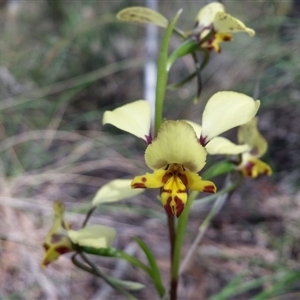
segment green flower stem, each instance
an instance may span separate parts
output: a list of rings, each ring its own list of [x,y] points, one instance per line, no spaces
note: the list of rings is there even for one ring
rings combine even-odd
[[[173,30],[175,34],[179,37],[183,39],[187,39],[188,37],[186,33],[179,29],[175,27],[174,28]]]
[[[136,300],[138,299],[134,297],[119,285],[115,279],[113,278],[104,274],[88,257],[88,256],[81,252],[79,252],[79,254],[83,261],[85,261],[86,264],[90,266],[93,271],[97,276],[102,278],[105,282],[115,289],[119,291],[126,296],[130,300]]]
[[[78,260],[77,257],[79,254],[80,253],[75,253],[72,257],[71,259],[74,265],[83,270],[94,275],[95,276],[99,277],[106,281],[109,285],[116,289],[117,289],[122,293],[127,296],[128,299],[133,300],[138,300],[130,294],[121,287],[120,287],[118,283],[120,281],[109,276],[105,275],[91,262],[89,262],[93,265],[87,264],[91,266],[89,267]]]
[[[180,263],[181,251],[182,246],[184,237],[186,230],[189,214],[192,204],[196,197],[197,197],[198,193],[197,191],[192,191],[189,196],[185,207],[181,215],[178,219],[177,230],[176,234],[175,247],[173,261],[171,274],[171,278],[174,280],[178,280],[178,275]]]
[[[173,30],[176,23],[182,11],[183,10],[179,10],[173,19],[169,24],[166,30],[161,46],[158,59],[158,68],[156,90],[155,113],[155,135],[156,135],[163,120],[163,107],[164,101],[167,82],[168,77],[167,66],[168,53],[169,45]]]
[[[171,271],[170,294],[170,300],[176,300],[177,298],[178,275],[180,263],[181,250],[184,237],[185,233],[190,209],[194,200],[198,196],[198,192],[193,191],[189,196],[187,203],[181,215],[178,220],[177,226],[177,230],[175,233],[175,229],[171,228],[171,226],[175,226],[175,221],[168,220],[169,229],[171,244]],[[175,239],[175,244],[171,237],[171,233]],[[162,298],[166,300],[166,295]],[[174,234],[173,232],[174,229]]]
[[[130,255],[127,253],[123,251],[113,248],[102,248],[98,249],[89,247],[83,247],[82,246],[81,251],[87,253],[100,256],[113,257],[119,258],[123,259],[132,264],[132,265],[141,269],[151,277],[152,273],[151,269],[135,257]]]
[[[175,250],[176,236],[175,224],[175,220],[174,216],[170,217],[169,215],[168,217],[169,239],[170,239],[170,260],[171,270],[171,274],[173,274],[174,262],[173,264]],[[178,280],[172,276],[171,275],[170,286],[170,300],[176,300],[177,298],[177,290]]]
[[[87,224],[94,211],[95,211],[97,207],[95,206],[96,207],[91,207],[86,215],[86,216],[81,227],[82,228],[84,228]]]

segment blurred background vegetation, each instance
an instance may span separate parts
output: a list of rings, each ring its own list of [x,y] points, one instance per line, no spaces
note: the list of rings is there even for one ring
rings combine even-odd
[[[59,199],[65,203],[69,212],[67,216],[75,226],[81,222],[94,194],[101,185],[114,178],[129,178],[146,170],[143,160],[144,143],[110,126],[102,128],[101,123],[103,111],[143,97],[143,66],[145,59],[145,26],[118,23],[114,15],[125,6],[145,5],[144,1],[69,1],[51,0],[31,1],[1,0],[0,5],[0,173],[1,187],[0,204],[0,299],[117,299],[113,292],[91,276],[75,269],[67,258],[63,257],[43,272],[38,265],[43,254],[42,241],[52,221],[52,201]],[[198,106],[192,104],[196,89],[195,81],[175,91],[168,91],[166,98],[166,117],[173,119],[189,118],[199,122],[203,105],[213,93],[222,90],[239,91],[261,99],[262,106],[259,112],[261,131],[269,142],[269,150],[265,160],[275,169],[272,177],[245,181],[213,223],[201,245],[193,266],[184,274],[181,288],[183,298],[204,299],[225,289],[230,290],[222,299],[266,299],[281,293],[280,299],[300,299],[300,280],[291,273],[299,267],[300,236],[299,231],[300,202],[299,185],[300,178],[299,169],[300,128],[299,124],[300,74],[300,2],[263,0],[241,1],[224,1],[227,11],[256,30],[256,37],[250,38],[245,34],[235,34],[233,43],[223,43],[221,54],[212,54],[210,62],[203,75],[203,89]],[[155,251],[167,281],[168,253],[163,210],[154,193],[148,192],[136,199],[100,208],[92,221],[117,227],[119,235],[116,245],[136,255],[141,255],[130,239],[135,235],[143,237]],[[196,13],[207,1],[173,1],[162,0],[158,2],[160,12],[170,20],[178,9],[184,9],[177,27],[187,31],[193,27]],[[150,282],[130,268],[106,259],[101,263],[107,271],[120,277],[140,281],[148,286]],[[173,66],[170,82],[175,82],[183,78],[194,70],[193,60],[187,55]],[[192,240],[200,220],[209,209],[208,205],[193,211],[186,247]],[[141,299],[151,299],[151,293],[143,291],[136,295]],[[175,36],[171,45],[173,49],[181,43]]]

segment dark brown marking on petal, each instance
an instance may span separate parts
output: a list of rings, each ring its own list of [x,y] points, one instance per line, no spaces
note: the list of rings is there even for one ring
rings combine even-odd
[[[143,183],[144,181],[144,184],[147,180],[147,178],[146,177],[142,177],[141,179]]]
[[[207,185],[209,186],[205,186],[203,190],[203,192],[211,193],[215,193],[216,191],[215,190],[215,186],[211,185]]]
[[[151,134],[147,135],[145,135],[145,140],[148,145],[151,144],[153,139],[152,138]]]
[[[166,189],[162,188],[161,191],[161,193],[167,193],[171,194],[172,192],[172,190],[170,189]]]
[[[164,206],[164,208],[167,214],[171,217],[173,217],[174,213],[174,212],[173,208],[170,204],[172,200],[172,199],[171,195],[167,200],[167,202]]]
[[[44,245],[42,245],[46,252],[47,251],[49,251],[47,250],[51,247],[45,243],[42,244]]]
[[[200,144],[204,147],[208,142],[207,140],[206,142],[207,137],[204,137],[201,135],[199,140]]]
[[[51,262],[51,261],[44,259],[42,262],[42,266],[45,267],[47,267]]]
[[[187,189],[182,190],[178,189],[180,190],[177,190],[177,193],[187,193]]]
[[[130,186],[133,188],[146,188],[145,184],[143,183],[135,183]]]
[[[231,41],[232,39],[232,37],[228,36],[224,36],[223,39],[223,41]]]
[[[188,182],[186,175],[184,174],[179,173],[178,176],[184,185],[187,186]]]
[[[178,218],[181,214],[184,208],[184,204],[182,200],[178,197],[176,196],[175,195],[174,200],[176,204],[176,217]]]
[[[246,175],[252,177],[252,172],[253,168],[255,165],[254,163],[250,161],[250,162],[247,163],[244,168],[245,172]]]
[[[61,242],[61,240],[63,236],[60,234],[53,234],[51,237],[51,243],[58,243],[60,240]]]
[[[165,183],[173,176],[173,173],[171,172],[167,172],[162,178],[162,183],[166,184]]]
[[[64,246],[60,246],[54,249],[56,250],[56,251],[61,254],[64,254],[68,252],[72,251],[72,249],[68,247]]]

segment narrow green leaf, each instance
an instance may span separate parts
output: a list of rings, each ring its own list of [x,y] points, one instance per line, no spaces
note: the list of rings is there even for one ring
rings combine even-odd
[[[118,284],[124,288],[128,290],[135,291],[137,291],[142,289],[146,286],[142,284],[137,282],[131,281],[115,279],[114,277],[114,282]]]
[[[209,300],[226,300],[241,294],[259,287],[263,285],[268,282],[277,281],[275,282],[282,281],[284,288],[284,281],[286,280],[288,281],[293,280],[293,281],[299,278],[299,272],[291,273],[283,272],[279,272],[270,276],[266,276],[244,282],[242,281],[242,277],[237,278],[239,279],[234,278],[221,292],[209,298]],[[268,295],[263,293],[258,296],[250,298],[253,300],[258,300],[269,299]]]
[[[161,298],[163,296],[165,292],[165,288],[163,284],[159,268],[158,267],[157,263],[152,251],[151,250],[142,240],[136,237],[134,239],[136,242],[138,244],[145,254],[148,260],[149,264],[151,268],[151,277],[158,293]]]
[[[194,52],[197,50],[199,50],[199,43],[194,40],[190,39],[186,39],[178,48],[175,49],[169,57],[167,61],[167,70],[168,72],[171,68],[171,67],[176,60],[181,57]]]
[[[196,72],[194,72],[182,80],[178,82],[173,84],[169,84],[167,87],[167,89],[172,90],[182,87],[184,85],[194,79],[195,76],[197,75]]]
[[[137,6],[133,6],[135,7],[129,7],[122,10],[117,14],[117,19],[121,21],[130,22],[149,23],[165,28],[168,26],[168,20],[162,15],[156,11],[153,10],[149,8]]]
[[[207,180],[230,172],[231,170],[232,172],[235,168],[234,164],[232,162],[224,160],[213,165],[202,174],[202,177]]]
[[[182,9],[177,12],[177,13],[168,26],[165,33],[161,46],[158,59],[157,81],[156,88],[155,116],[155,134],[157,134],[159,128],[162,122],[163,118],[163,110],[165,94],[168,76],[167,68],[168,52],[170,40],[176,23],[182,11]]]
[[[152,272],[150,268],[143,263],[141,261],[125,252],[124,251],[113,248],[100,248],[84,247],[80,247],[80,251],[90,254],[99,255],[97,256],[113,257],[123,259],[125,260],[134,266],[141,269],[145,272],[151,277],[152,276]]]

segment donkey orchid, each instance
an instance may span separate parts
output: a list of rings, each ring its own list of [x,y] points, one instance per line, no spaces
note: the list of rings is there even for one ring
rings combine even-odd
[[[54,221],[52,227],[48,233],[43,244],[45,251],[46,251],[42,261],[42,267],[45,267],[49,264],[57,259],[62,254],[70,252],[75,251],[77,247],[81,246],[97,248],[108,248],[117,234],[114,228],[100,225],[90,225],[76,231],[70,229],[69,223],[65,222],[63,218],[65,208],[64,207],[63,203],[57,201],[53,203],[54,217]]]
[[[243,152],[241,156],[241,163],[236,168],[241,171],[244,176],[248,176],[254,178],[261,174],[270,176],[272,174],[272,170],[270,166],[264,162],[258,159],[263,156],[267,150],[268,146],[267,142],[258,130],[257,126],[258,118],[254,118],[249,122],[239,127],[238,130],[238,142],[241,144],[245,144],[249,147],[247,151]]]
[[[200,42],[211,32],[213,33],[212,37],[203,43],[201,47],[210,49],[214,49],[216,52],[220,52],[220,43],[226,41],[231,41],[233,37],[232,33],[239,32],[247,32],[252,38],[255,34],[255,31],[245,26],[245,24],[239,20],[226,13],[223,4],[217,2],[213,2],[204,6],[198,13],[196,20],[196,24],[194,30],[192,31],[192,35],[197,37]]]
[[[259,106],[259,101],[253,101],[253,99],[243,94],[231,92],[219,92],[212,96],[207,103],[203,115],[203,125],[201,135],[197,135],[193,127],[186,121],[181,120],[175,121],[167,121],[163,122],[156,137],[153,140],[150,134],[150,107],[147,101],[143,100],[139,100],[125,105],[114,110],[105,112],[103,119],[103,124],[111,124],[138,137],[142,138],[148,145],[145,152],[145,161],[149,168],[155,171],[151,174],[148,173],[144,175],[135,177],[131,183],[132,188],[161,188],[161,192],[160,196],[162,204],[167,212],[170,216],[176,215],[178,217],[182,212],[187,201],[188,189],[198,191],[209,192],[213,193],[217,190],[213,182],[207,181],[203,181],[197,173],[205,166],[207,152],[204,146],[207,144],[216,136],[232,128],[248,122],[256,113]]]

